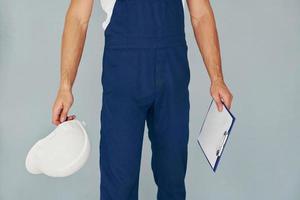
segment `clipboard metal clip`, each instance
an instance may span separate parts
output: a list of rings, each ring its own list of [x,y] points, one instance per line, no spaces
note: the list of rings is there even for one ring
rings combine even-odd
[[[216,156],[221,156],[222,152],[224,148],[224,146],[228,137],[228,132],[226,131],[225,130],[224,135],[222,139],[222,141],[219,147],[216,152]]]

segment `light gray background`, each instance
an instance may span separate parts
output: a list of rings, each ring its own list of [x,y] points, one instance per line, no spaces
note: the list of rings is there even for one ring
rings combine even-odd
[[[194,40],[188,16],[186,15],[186,29],[189,51],[191,73],[190,94],[191,107],[190,120],[189,162],[186,180],[187,190],[187,200],[214,200],[218,199],[231,200],[251,200],[255,199],[290,200],[300,199],[300,162],[299,155],[300,129],[299,125],[300,115],[300,78],[299,60],[300,54],[300,0],[233,0],[231,1],[212,1],[217,21],[222,51],[224,75],[234,95],[234,101],[232,111],[237,117],[236,125],[233,129],[231,138],[221,160],[217,173],[213,174],[196,141],[200,127],[210,100],[209,91],[209,80]],[[64,17],[69,1],[0,0],[0,180],[0,200],[95,200],[99,198],[98,146],[99,142],[99,114],[101,106],[101,89],[100,81],[103,46],[103,31],[101,25],[105,17],[98,0],[96,0],[90,24],[84,53],[74,88],[75,101],[71,113],[77,114],[79,119],[84,119],[87,123],[87,128],[92,144],[92,154],[86,166],[72,176],[61,179],[55,179],[40,175],[31,175],[24,169],[24,161],[28,150],[35,141],[47,135],[54,127],[51,123],[51,107],[56,94],[59,77],[59,60],[61,36],[63,28]],[[154,200],[156,189],[150,168],[150,149],[148,137],[145,137],[140,182],[140,200]]]

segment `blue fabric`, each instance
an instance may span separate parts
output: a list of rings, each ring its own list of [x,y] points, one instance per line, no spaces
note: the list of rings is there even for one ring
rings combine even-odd
[[[103,59],[102,83],[103,89],[101,117],[100,162],[101,177],[100,194],[100,200],[137,200],[142,146],[145,123],[147,124],[152,151],[152,168],[155,181],[158,187],[157,200],[184,200],[186,195],[184,179],[186,174],[187,158],[187,147],[189,135],[189,92],[188,87],[190,79],[190,74],[187,56],[187,46],[185,41],[183,19],[183,10],[181,0],[117,0],[113,12],[112,19],[105,32],[105,45]]]

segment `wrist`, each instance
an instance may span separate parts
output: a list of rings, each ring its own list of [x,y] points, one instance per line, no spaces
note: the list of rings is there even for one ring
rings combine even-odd
[[[217,77],[212,77],[211,80],[211,84],[217,83],[224,82],[224,80],[222,76],[215,76]]]
[[[71,92],[72,90],[72,86],[68,84],[60,84],[59,89],[59,91],[64,91]]]

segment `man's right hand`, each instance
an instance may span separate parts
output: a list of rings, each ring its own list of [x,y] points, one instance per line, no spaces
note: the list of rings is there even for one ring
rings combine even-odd
[[[73,103],[73,95],[71,90],[67,89],[59,89],[57,95],[55,102],[52,109],[52,122],[53,124],[58,125],[63,122],[65,121],[74,119],[76,116],[74,115],[68,116],[68,113]]]

